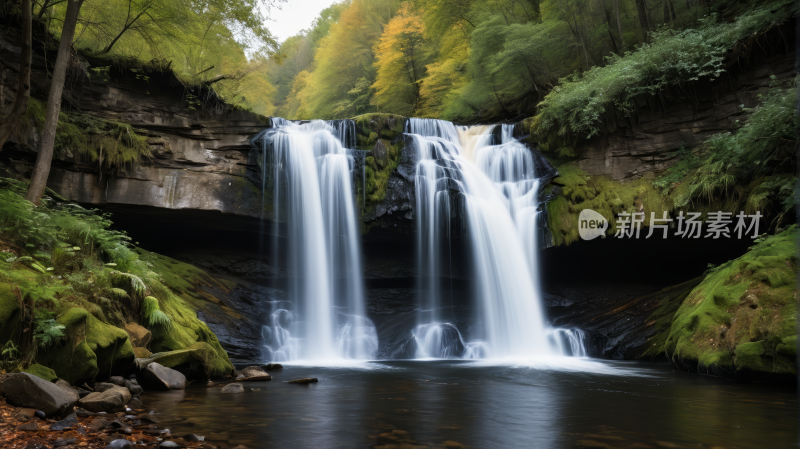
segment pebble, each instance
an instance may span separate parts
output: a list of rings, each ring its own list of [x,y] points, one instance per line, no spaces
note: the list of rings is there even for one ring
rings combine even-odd
[[[35,413],[36,418],[45,419],[46,416],[44,412],[40,410],[37,410]]]
[[[78,420],[76,414],[74,413],[67,417],[55,423],[50,426],[50,430],[61,431],[74,427],[78,424]]]
[[[118,439],[109,443],[107,446],[108,449],[125,449],[132,448],[133,444],[129,441],[124,439]]]
[[[317,383],[319,379],[315,378],[304,378],[300,379],[296,379],[288,382],[291,384],[302,384]]]
[[[69,445],[77,441],[77,438],[73,438],[67,439],[58,438],[53,444],[54,447],[60,447]]]
[[[179,448],[182,446],[177,443],[173,441],[165,441],[158,445],[159,448]]]
[[[195,434],[187,434],[184,438],[186,441],[191,442],[203,442],[205,438],[204,436],[200,436]]]
[[[18,425],[16,429],[20,431],[38,431],[39,429],[38,424],[34,422],[30,422]]]
[[[221,389],[221,393],[230,394],[242,393],[244,392],[244,388],[242,384],[238,383],[233,383],[226,385]]]

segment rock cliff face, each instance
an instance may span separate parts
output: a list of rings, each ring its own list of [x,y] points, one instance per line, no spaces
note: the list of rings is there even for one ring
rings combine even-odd
[[[212,210],[250,216],[261,216],[260,190],[245,179],[251,137],[271,123],[268,118],[232,108],[213,97],[198,104],[191,96],[209,95],[209,91],[183,86],[169,72],[150,66],[149,80],[139,79],[135,73],[115,70],[113,65],[106,82],[96,77],[87,79],[82,69],[70,70],[64,104],[70,110],[111,121],[130,124],[147,137],[154,158],[138,165],[117,170],[99,170],[97,164],[79,160],[74,150],[61,154],[54,162],[47,185],[70,200],[93,204],[111,203],[154,206],[159,208]],[[38,131],[35,126],[13,137],[0,156],[3,175],[20,179],[29,177],[38,145]],[[14,98],[20,48],[10,35],[0,35],[0,59],[3,63],[0,75],[0,104],[7,108]],[[31,79],[33,95],[45,99],[48,82],[43,52],[34,54]],[[74,65],[83,67],[101,65],[104,61],[88,61],[78,58]]]
[[[674,161],[680,148],[694,148],[715,134],[731,131],[737,128],[738,122],[746,120],[741,107],[751,108],[760,104],[759,95],[766,93],[774,75],[776,81],[791,79],[794,75],[794,54],[790,52],[764,58],[756,55],[731,61],[727,73],[715,81],[704,79],[682,88],[673,88],[665,90],[662,97],[637,98],[637,114],[635,118],[622,118],[609,114],[607,122],[607,133],[583,142],[579,167],[589,175],[606,175],[615,180],[628,180],[653,175],[668,168]]]

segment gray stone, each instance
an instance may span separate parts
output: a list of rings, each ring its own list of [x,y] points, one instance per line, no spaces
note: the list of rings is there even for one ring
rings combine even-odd
[[[384,142],[382,139],[378,139],[373,148],[371,153],[375,161],[379,167],[384,168],[388,165],[389,159],[388,151]]]
[[[298,379],[290,381],[289,382],[289,383],[294,384],[304,384],[317,383],[319,379],[315,378],[301,378],[303,379]]]
[[[79,401],[79,405],[85,409],[94,412],[109,412],[107,413],[122,411],[125,409],[125,405],[131,400],[132,396],[128,389],[123,387],[115,386],[113,388],[100,392],[91,393]]]
[[[34,422],[29,422],[18,425],[15,430],[22,431],[38,431],[39,429],[38,423]]]
[[[237,376],[237,380],[250,381],[267,381],[271,380],[271,376],[263,370],[258,366],[251,366],[242,370],[241,373],[245,378],[241,379]]]
[[[137,395],[142,393],[143,392],[143,388],[133,381],[127,380],[124,382],[124,386],[130,391],[132,395]]]
[[[72,396],[76,402],[80,399],[80,395],[78,391],[67,382],[59,378],[54,384]]]
[[[117,385],[113,383],[107,382],[99,382],[94,384],[94,392],[103,392],[112,388]]]
[[[112,376],[106,381],[109,383],[119,386],[125,386],[125,379],[121,376]]]
[[[184,436],[184,440],[188,441],[189,442],[203,442],[205,438],[204,436],[200,436],[195,434],[188,434]]]
[[[143,383],[150,388],[165,390],[178,389],[185,389],[186,385],[186,377],[181,373],[175,370],[163,366],[156,362],[152,362],[142,371],[141,375]]]
[[[75,427],[79,423],[75,412],[67,417],[55,423],[50,426],[50,430],[58,431],[62,431],[66,429]]]
[[[2,392],[8,403],[20,407],[34,408],[42,411],[47,415],[64,415],[71,411],[77,401],[68,393],[54,384],[27,373],[19,373],[8,376],[2,386]]]
[[[238,383],[232,383],[227,385],[226,385],[221,389],[221,393],[228,394],[233,394],[242,393],[244,392],[244,388],[242,384]]]
[[[107,449],[125,449],[134,448],[133,444],[129,441],[124,439],[118,439],[111,442],[107,445]]]
[[[165,441],[158,445],[159,448],[180,448],[183,447],[179,444],[173,441]]]
[[[56,448],[70,445],[71,444],[76,442],[78,438],[71,438],[67,439],[57,438],[53,443],[53,447]]]

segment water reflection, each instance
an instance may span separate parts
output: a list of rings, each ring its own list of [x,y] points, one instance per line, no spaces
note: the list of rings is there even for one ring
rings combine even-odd
[[[162,423],[176,435],[195,433],[206,436],[211,444],[243,444],[252,448],[291,447],[366,447],[403,444],[434,447],[450,441],[473,447],[629,447],[635,444],[657,447],[796,447],[797,438],[795,390],[776,387],[740,384],[724,380],[674,372],[668,365],[629,362],[591,361],[597,372],[589,372],[588,366],[567,366],[557,369],[518,365],[488,366],[474,361],[407,361],[363,363],[360,367],[323,368],[293,365],[273,373],[273,381],[245,385],[256,390],[238,395],[224,395],[214,388],[191,387],[184,392],[146,392],[146,405],[159,411]],[[298,377],[318,377],[321,382],[309,385],[291,385],[285,382]]]

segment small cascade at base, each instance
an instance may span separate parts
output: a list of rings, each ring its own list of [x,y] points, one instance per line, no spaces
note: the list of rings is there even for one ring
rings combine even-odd
[[[283,249],[289,256],[287,269],[291,277],[289,292],[294,304],[294,310],[281,309],[270,311],[269,322],[263,326],[264,351],[270,359],[276,361],[338,359],[374,359],[378,346],[376,327],[365,315],[360,240],[352,187],[354,162],[346,147],[355,143],[355,124],[350,120],[325,122],[321,120],[297,123],[274,117],[272,126],[253,140],[261,145],[262,194],[267,198],[267,190],[271,188],[272,212],[275,222],[285,223],[285,232],[276,223],[273,249],[285,244]]]
[[[408,120],[405,131],[415,146],[417,161],[415,177],[418,268],[426,275],[420,279],[419,318],[413,333],[417,357],[454,358],[525,358],[561,355],[586,356],[583,333],[577,330],[551,329],[545,324],[539,283],[537,232],[539,181],[535,176],[534,160],[529,149],[513,137],[513,125],[502,125],[498,143],[492,126],[458,127],[447,121],[413,118]],[[455,325],[443,322],[440,278],[449,274],[453,222],[457,215],[463,228],[462,233],[470,254],[481,314],[478,318],[484,333],[466,343]]]

